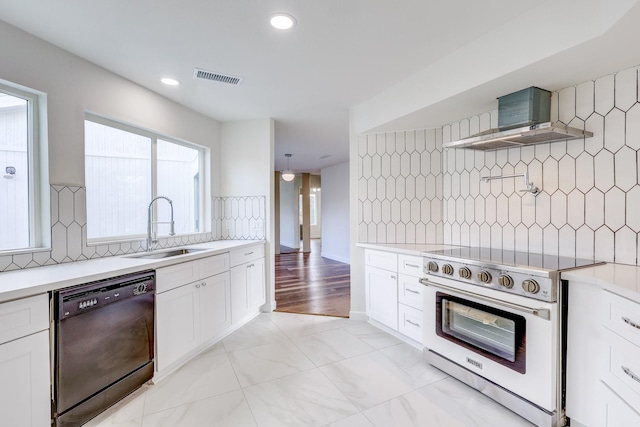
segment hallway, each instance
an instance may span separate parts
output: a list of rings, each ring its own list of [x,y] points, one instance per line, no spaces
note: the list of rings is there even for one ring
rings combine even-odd
[[[275,287],[276,311],[283,312],[325,315],[341,317],[348,317],[350,309],[350,265],[329,259],[321,257],[321,241],[314,238],[311,242],[311,253],[306,253],[293,251],[289,248],[281,248],[285,251],[275,257]]]

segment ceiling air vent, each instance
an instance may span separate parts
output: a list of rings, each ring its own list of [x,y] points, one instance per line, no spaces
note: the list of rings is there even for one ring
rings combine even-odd
[[[209,80],[235,85],[239,85],[243,82],[243,78],[214,72],[196,68],[194,70],[194,77],[197,78]]]

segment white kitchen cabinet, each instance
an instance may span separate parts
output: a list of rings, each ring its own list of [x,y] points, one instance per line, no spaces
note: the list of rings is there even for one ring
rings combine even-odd
[[[156,295],[156,346],[157,350],[156,361],[156,370],[161,371],[192,351],[200,344],[200,305],[196,283],[191,283]]]
[[[570,419],[588,427],[611,427],[640,425],[640,357],[640,337],[638,330],[640,323],[640,304],[590,284],[569,282],[569,306],[567,340],[567,376],[566,413]]]
[[[423,341],[423,311],[402,304],[398,304],[398,311],[399,318],[398,323],[398,331],[402,334],[421,344]]]
[[[230,260],[230,253],[224,253],[191,261],[184,262],[162,268],[156,269],[156,293],[161,293],[195,281],[221,273],[229,270]]]
[[[396,331],[413,343],[422,343],[423,308],[422,290],[424,286],[419,283],[419,279],[422,275],[422,260],[420,256],[373,250],[367,249],[365,253],[365,274],[367,313],[369,318]]]
[[[199,297],[201,324],[201,341],[205,343],[221,335],[227,329],[231,326],[231,319],[230,276],[228,272],[211,277],[204,281],[199,289]]]
[[[380,251],[367,249],[365,252],[365,265],[372,266],[382,269],[390,271],[397,272],[397,267],[398,258],[397,254],[390,252]]]
[[[369,318],[397,331],[398,327],[398,312],[397,273],[368,265],[365,269],[366,294],[367,312]]]
[[[600,409],[596,422],[592,424],[586,424],[587,426],[591,425],[599,427],[623,427],[640,426],[640,414],[637,412],[638,408],[634,409],[626,403],[608,387],[604,383],[600,383],[600,387],[598,391]]]
[[[175,367],[181,361],[185,361],[190,354],[195,354],[198,349],[203,349],[225,333],[231,326],[230,300],[229,253],[224,253],[157,269],[156,278],[156,371],[163,373]]]
[[[32,426],[36,427],[49,425],[51,417],[50,374],[48,315],[49,311],[48,296],[44,294],[32,297],[0,304],[0,360],[0,412],[2,419],[2,425],[13,426]]]
[[[265,302],[265,294],[264,257],[238,266],[232,267],[230,271],[231,279],[231,311],[233,324],[258,311]]]
[[[230,325],[230,283],[229,272],[206,278],[156,295],[156,323],[157,355],[156,359],[157,369],[160,372],[189,354],[199,347],[209,344],[215,338],[221,336]]]
[[[231,252],[231,267],[230,271],[231,289],[231,323],[235,324],[257,313],[262,305],[266,302],[265,277],[265,266],[263,245],[256,246],[237,250]]]

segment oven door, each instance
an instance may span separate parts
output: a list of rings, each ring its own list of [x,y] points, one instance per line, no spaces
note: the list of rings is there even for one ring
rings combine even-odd
[[[557,404],[558,343],[557,318],[557,304],[535,300],[438,277],[436,282],[430,278],[421,282],[425,285],[424,300],[424,342],[427,349],[468,370],[549,411],[555,411]]]
[[[521,315],[474,302],[467,299],[454,296],[441,292],[436,292],[436,334],[461,346],[522,374],[526,373],[526,319]]]

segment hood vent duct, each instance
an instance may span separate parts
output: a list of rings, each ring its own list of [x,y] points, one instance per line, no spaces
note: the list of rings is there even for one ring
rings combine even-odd
[[[196,68],[195,67],[193,77],[208,80],[235,85],[240,85],[244,79],[242,77],[232,76],[205,70]]]
[[[443,144],[443,148],[465,148],[485,151],[543,143],[547,143],[592,137],[594,133],[569,127],[561,123],[550,123],[550,92],[536,87],[531,87],[499,98],[498,117],[498,128],[489,130],[457,141],[453,141]]]

